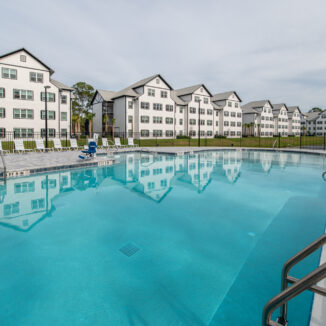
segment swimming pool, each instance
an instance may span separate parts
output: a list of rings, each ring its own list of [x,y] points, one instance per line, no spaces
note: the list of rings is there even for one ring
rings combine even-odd
[[[263,306],[273,296],[279,292],[281,267],[287,259],[323,233],[325,228],[325,208],[326,182],[320,177],[326,166],[323,156],[258,151],[216,151],[184,156],[156,155],[141,153],[121,154],[118,165],[89,169],[64,171],[8,180],[6,186],[0,186],[0,326],[133,325],[176,326],[187,325],[260,325]],[[307,325],[311,309],[312,295],[306,292],[289,304],[290,326]],[[319,257],[317,253],[293,269],[294,276],[301,277],[317,266]]]

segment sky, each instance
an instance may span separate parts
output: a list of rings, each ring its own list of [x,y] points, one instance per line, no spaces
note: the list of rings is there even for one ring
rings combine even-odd
[[[79,81],[85,81],[97,89],[118,91],[139,80],[158,73],[175,89],[202,83],[214,94],[235,89],[244,103],[255,100],[269,99],[273,103],[285,103],[290,106],[298,104],[303,112],[315,106],[326,109],[326,0],[204,0],[200,1],[182,0],[149,1],[145,0],[77,0],[51,0],[9,0],[1,3],[1,16],[0,55],[24,47],[55,71],[54,78],[70,86]]]

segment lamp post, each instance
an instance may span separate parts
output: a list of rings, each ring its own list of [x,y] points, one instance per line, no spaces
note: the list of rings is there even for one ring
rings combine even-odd
[[[45,137],[46,141],[45,148],[46,146],[46,151],[48,151],[48,120],[47,103],[47,89],[51,88],[49,87],[51,86],[44,86],[45,92]]]
[[[200,121],[201,116],[200,109],[200,105],[201,99],[196,100],[198,101],[199,118],[198,125],[198,147],[200,147],[200,131],[201,119]]]

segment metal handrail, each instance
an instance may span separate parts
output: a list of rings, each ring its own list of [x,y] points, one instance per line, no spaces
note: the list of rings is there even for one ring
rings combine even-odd
[[[322,179],[323,177],[324,181],[326,181],[325,174],[326,176],[326,172],[325,170],[322,174]]]
[[[0,156],[2,161],[3,167],[3,179],[6,180],[7,175],[7,171],[6,164],[3,153],[2,152],[1,150],[0,152]]]
[[[273,298],[264,306],[262,324],[264,326],[280,326],[287,325],[287,321],[283,322],[284,321],[278,320],[277,322],[271,321],[271,317],[273,312],[278,308],[286,303],[304,291],[310,288],[315,284],[325,278],[326,278],[326,262],[319,267],[303,278],[295,283],[294,285],[288,288]]]
[[[276,143],[277,145],[278,140],[276,139],[273,144],[273,147],[272,147],[274,150]]]
[[[288,275],[291,269],[291,268],[308,256],[314,252],[326,243],[326,233],[316,240],[288,260],[283,266],[282,270],[281,293],[273,299],[268,302],[265,307],[264,310],[272,303],[271,301],[285,293],[289,289],[296,288],[297,284],[301,284],[301,283],[306,277],[300,280]],[[292,297],[287,300],[284,299],[278,306],[274,308],[272,306],[272,312],[281,305],[281,315],[278,319],[278,321],[275,325],[287,325],[287,303]],[[307,281],[304,290],[309,290],[316,293],[326,296],[326,290],[318,286],[314,285],[317,281],[311,284]],[[324,266],[324,277],[326,277],[326,263],[321,266]],[[274,324],[268,324],[263,318],[263,325],[272,325]],[[295,284],[289,288],[288,287],[289,283]],[[317,269],[307,276],[315,274],[313,274]],[[302,292],[301,291],[294,295],[295,296]],[[267,321],[270,322],[270,319]]]

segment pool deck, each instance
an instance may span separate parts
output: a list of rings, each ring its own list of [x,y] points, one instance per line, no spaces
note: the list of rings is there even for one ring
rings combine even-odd
[[[190,154],[206,151],[227,150],[249,150],[253,151],[257,150],[274,152],[275,151],[291,153],[296,153],[326,155],[326,151],[322,150],[318,150],[291,148],[272,149],[268,148],[220,147],[146,147],[140,148],[136,147],[132,148],[113,149],[107,150],[99,149],[96,157],[91,160],[82,160],[78,158],[80,151],[51,151],[47,153],[39,152],[34,152],[23,154],[14,154],[4,155],[4,158],[6,166],[6,177],[10,178],[23,176],[27,176],[33,174],[60,170],[85,167],[110,165],[115,162],[114,154],[129,152],[138,152],[154,154],[179,155]],[[0,162],[0,177],[3,177],[3,169],[1,159]]]

